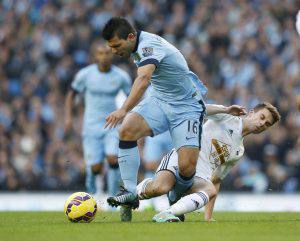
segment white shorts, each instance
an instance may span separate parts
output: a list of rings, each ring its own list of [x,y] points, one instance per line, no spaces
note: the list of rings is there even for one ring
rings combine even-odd
[[[156,171],[156,173],[166,170],[172,172],[176,177],[176,171],[178,168],[178,155],[175,149],[172,149],[168,154],[164,156],[158,167]],[[209,162],[207,161],[201,160],[199,157],[198,161],[195,176],[203,179],[209,181],[211,181],[212,173],[212,169]]]

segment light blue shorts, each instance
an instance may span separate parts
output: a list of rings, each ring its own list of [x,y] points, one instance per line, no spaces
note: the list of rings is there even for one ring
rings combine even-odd
[[[147,137],[145,141],[144,154],[144,158],[145,162],[156,162],[154,161],[160,162],[160,161],[165,154],[166,154],[173,148],[172,141],[169,131],[167,131],[154,137]]]
[[[83,146],[84,158],[88,167],[103,162],[106,156],[111,155],[115,155],[115,157],[118,153],[118,146],[119,142],[116,128],[112,130],[108,130],[101,136],[84,135],[83,138]]]
[[[171,135],[173,145],[177,150],[182,147],[187,146],[193,146],[200,147],[201,141],[202,127],[203,121],[205,114],[205,106],[202,100],[199,101],[193,98],[186,100],[179,101],[173,102],[166,102],[157,98],[153,96],[148,96],[139,104],[135,107],[132,111],[137,113],[141,115],[145,120],[151,129],[154,136],[169,130]]]

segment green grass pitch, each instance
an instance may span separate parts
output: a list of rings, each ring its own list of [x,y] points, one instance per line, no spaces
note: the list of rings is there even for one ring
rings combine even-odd
[[[204,215],[197,213],[189,214],[185,223],[166,223],[160,224],[150,222],[154,212],[134,212],[132,223],[120,223],[118,212],[100,212],[92,223],[87,224],[81,223],[70,223],[65,217],[63,212],[0,212],[0,241],[64,241],[68,240],[75,241],[112,241],[124,241],[128,240],[133,241],[177,241],[181,240],[190,241],[194,240],[205,241],[254,241],[300,241],[300,213],[245,213],[219,212],[215,213],[216,222],[210,223],[200,221]]]

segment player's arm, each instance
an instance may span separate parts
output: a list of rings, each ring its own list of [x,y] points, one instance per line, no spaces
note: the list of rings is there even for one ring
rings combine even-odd
[[[151,78],[152,75],[155,70],[156,66],[153,64],[149,64],[142,66],[137,69],[137,76],[133,84],[132,88],[128,97],[121,108],[125,110],[127,112],[131,111],[134,106],[138,103],[144,94],[149,85]]]
[[[246,114],[245,108],[241,106],[237,105],[232,105],[227,107],[227,106],[211,104],[207,104],[206,107],[206,113],[208,116],[218,114],[229,114],[237,116],[244,115]]]
[[[118,123],[120,123],[127,113],[132,110],[134,106],[138,103],[144,94],[150,82],[151,78],[152,75],[156,67],[154,64],[148,64],[138,68],[137,72],[137,76],[133,84],[129,95],[124,103],[121,108],[111,113],[106,119],[106,121],[105,128],[109,127],[110,128],[116,127]]]
[[[73,102],[76,95],[76,91],[75,91],[72,89],[68,91],[65,101],[65,119],[64,126],[65,132],[69,132],[72,128],[72,112]]]
[[[213,214],[214,207],[216,199],[220,189],[221,179],[215,176],[212,179],[212,181],[216,189],[216,195],[206,204],[205,209],[205,215],[204,217],[206,221],[214,221],[212,216]]]
[[[86,87],[86,83],[85,79],[86,79],[87,70],[86,69],[82,69],[75,75],[74,79],[71,84],[71,87],[67,94],[65,101],[65,123],[64,129],[65,127],[65,132],[69,132],[72,128],[72,112],[73,102],[75,97],[78,93],[82,93],[85,91]]]

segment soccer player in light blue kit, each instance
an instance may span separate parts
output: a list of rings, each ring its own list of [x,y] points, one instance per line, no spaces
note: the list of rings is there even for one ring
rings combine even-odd
[[[134,29],[126,19],[115,17],[108,21],[104,27],[102,35],[111,48],[113,53],[127,58],[131,57],[137,65],[137,75],[129,95],[121,108],[108,115],[105,127],[111,128],[122,122],[119,132],[119,147],[118,160],[122,178],[125,188],[116,196],[109,197],[107,201],[112,206],[122,205],[137,208],[139,204],[136,192],[137,176],[140,160],[137,144],[137,140],[142,137],[156,135],[169,130],[172,138],[173,146],[177,149],[179,160],[179,169],[176,174],[176,184],[173,193],[183,193],[192,186],[201,140],[202,124],[205,112],[205,106],[202,99],[202,94],[206,89],[194,73],[190,72],[185,59],[178,49],[159,36],[144,31],[139,32]],[[150,82],[152,86],[152,92],[143,101],[139,102]]]
[[[86,162],[86,188],[89,193],[96,193],[95,175],[102,172],[103,166],[103,162],[106,157],[109,166],[108,171],[108,191],[109,195],[115,195],[119,189],[120,177],[117,159],[118,145],[117,129],[110,130],[104,129],[105,119],[108,114],[116,109],[115,98],[121,89],[127,96],[130,92],[131,80],[128,74],[116,66],[112,65],[112,54],[110,48],[102,44],[98,44],[95,51],[97,63],[88,66],[80,70],[76,75],[71,85],[71,89],[67,95],[65,105],[66,114],[65,119],[65,130],[68,131],[72,128],[72,106],[74,98],[77,93],[84,93],[85,108],[82,132],[84,158]]]

